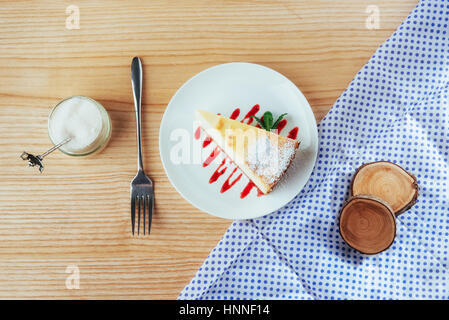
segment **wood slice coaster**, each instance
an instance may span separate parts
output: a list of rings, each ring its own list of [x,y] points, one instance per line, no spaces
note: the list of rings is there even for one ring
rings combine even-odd
[[[418,195],[418,188],[417,179],[412,175],[399,166],[391,162],[385,161],[379,161],[362,165],[357,171],[353,179],[351,186],[351,190],[352,196],[363,195],[371,195],[381,199],[388,203],[396,215],[398,215],[412,207],[416,202]]]
[[[396,232],[396,219],[393,210],[385,201],[371,196],[364,195],[360,195],[352,198],[345,204],[341,211],[340,220],[340,233],[342,237],[348,245],[364,254],[375,254],[383,251],[390,247],[394,240]]]

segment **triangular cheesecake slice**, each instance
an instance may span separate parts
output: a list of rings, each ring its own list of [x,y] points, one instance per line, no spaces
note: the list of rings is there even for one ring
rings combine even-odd
[[[265,194],[269,193],[285,172],[290,165],[295,155],[300,141],[281,136],[273,132],[271,132],[221,116],[201,110],[196,110],[196,118],[202,128],[226,154],[260,190]]]

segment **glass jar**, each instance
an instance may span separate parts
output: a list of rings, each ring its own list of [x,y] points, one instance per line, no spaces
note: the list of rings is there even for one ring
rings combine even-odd
[[[51,142],[55,145],[70,137],[70,141],[60,147],[59,150],[64,153],[71,156],[86,156],[103,149],[107,144],[111,136],[111,120],[105,108],[99,103],[93,99],[83,96],[73,96],[59,102],[52,110],[48,118],[48,131]]]

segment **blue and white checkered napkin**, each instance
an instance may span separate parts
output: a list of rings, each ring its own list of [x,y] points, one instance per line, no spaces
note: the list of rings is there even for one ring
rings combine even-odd
[[[192,281],[180,294],[180,299],[449,299],[449,193],[448,189],[449,143],[448,77],[449,71],[449,1],[423,0],[392,36],[381,46],[370,60],[361,70],[319,126],[320,147],[317,163],[309,182],[299,195],[284,208],[263,218],[234,222],[218,245],[211,253]],[[357,167],[365,163],[378,160],[389,160],[401,165],[417,177],[420,188],[420,194],[416,205],[397,219],[397,235],[393,245],[385,252],[371,256],[363,255],[348,247],[343,241],[338,231],[339,210],[348,196],[349,183]]]

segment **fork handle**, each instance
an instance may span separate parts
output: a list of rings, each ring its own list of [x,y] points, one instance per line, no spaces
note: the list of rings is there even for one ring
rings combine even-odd
[[[134,57],[132,61],[131,68],[131,78],[133,93],[135,110],[136,114],[137,137],[138,159],[138,169],[143,171],[142,150],[141,125],[141,107],[142,85],[142,66],[141,61],[139,57]]]

